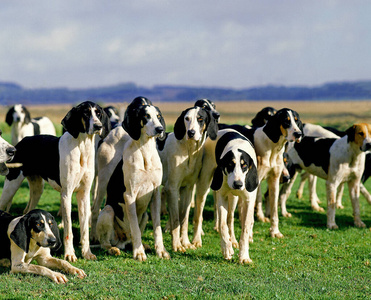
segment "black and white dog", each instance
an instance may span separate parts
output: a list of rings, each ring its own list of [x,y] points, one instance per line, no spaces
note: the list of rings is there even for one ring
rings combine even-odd
[[[252,262],[249,255],[249,241],[252,241],[252,231],[254,220],[254,211],[257,189],[259,182],[256,153],[252,144],[246,137],[234,130],[231,129],[219,130],[215,150],[216,168],[213,177],[211,188],[216,191],[216,199],[219,218],[219,231],[221,238],[221,247],[224,258],[228,260],[231,259],[234,253],[232,245],[232,235],[234,236],[233,226],[228,226],[227,219],[232,221],[236,203],[231,203],[238,198],[240,215],[239,216],[242,230],[239,245],[239,262],[242,264]]]
[[[0,129],[0,175],[7,175],[9,172],[9,170],[7,166],[6,167],[6,163],[11,161],[12,160],[14,156],[16,151],[15,147],[9,144],[6,140],[2,138],[2,132]]]
[[[0,211],[0,236],[2,243],[0,251],[0,265],[6,267],[11,266],[11,273],[30,273],[49,277],[52,280],[57,283],[66,283],[68,280],[64,274],[50,270],[49,268],[58,269],[70,274],[75,274],[80,278],[87,277],[83,270],[76,268],[66,261],[52,257],[51,253],[51,249],[55,251],[59,249],[61,245],[59,230],[54,217],[49,213],[43,210],[35,209],[22,216],[15,217],[3,211]],[[30,264],[34,259],[38,264]]]
[[[99,214],[96,226],[96,235],[102,247],[108,250],[110,254],[120,255],[120,249],[124,249],[127,243],[131,242],[133,247],[133,258],[145,262],[146,256],[141,237],[148,219],[147,210],[150,203],[153,225],[156,255],[162,258],[169,259],[170,257],[164,246],[160,221],[160,215],[161,199],[160,188],[162,176],[162,166],[159,155],[156,149],[156,137],[161,136],[165,131],[165,122],[159,109],[153,105],[149,105],[149,100],[143,97],[137,97],[127,108],[122,126],[131,138],[126,141],[120,160],[112,175],[108,174],[110,180],[107,185],[107,197],[106,206]],[[101,203],[94,203],[94,207],[99,207]]]
[[[105,111],[108,117],[111,124],[111,129],[115,128],[115,127],[120,125],[120,116],[119,112],[117,108],[113,106],[106,106],[108,107],[104,107],[104,111]]]
[[[196,248],[189,242],[188,231],[188,226],[190,206],[195,185],[202,166],[204,145],[207,138],[214,139],[217,137],[217,121],[212,114],[211,110],[202,108],[198,106],[194,106],[183,111],[176,121],[174,127],[174,132],[168,134],[166,140],[157,144],[163,166],[164,172],[162,183],[163,185],[163,198],[168,205],[170,216],[170,227],[172,238],[172,246],[174,251],[179,251],[183,252],[188,248]]]
[[[52,187],[61,193],[61,199],[62,219],[64,227],[64,234],[65,258],[70,261],[76,261],[73,245],[73,239],[71,213],[71,195],[76,192],[80,225],[82,250],[83,257],[87,259],[93,259],[97,258],[90,252],[89,237],[90,191],[94,175],[95,149],[95,137],[98,133],[103,139],[108,133],[110,126],[107,115],[100,106],[90,101],[86,101],[71,109],[63,119],[62,124],[66,132],[60,137],[49,135],[39,135],[25,138],[16,145],[16,153],[13,162],[20,163],[21,167],[11,169],[5,180],[2,194],[0,198],[0,210],[9,209],[14,195],[19,188],[23,180],[27,178],[30,189],[30,200],[25,213],[35,208],[43,191],[44,180],[48,181]]]
[[[31,119],[30,113],[24,105],[20,104],[16,104],[9,109],[6,115],[6,123],[11,126],[11,130],[12,144],[15,145],[26,136],[32,136],[41,134],[45,134],[56,135],[55,127],[50,119],[46,117],[33,118]]]

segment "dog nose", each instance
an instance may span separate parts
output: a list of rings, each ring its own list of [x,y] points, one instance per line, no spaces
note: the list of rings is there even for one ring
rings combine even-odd
[[[7,148],[6,151],[7,155],[12,157],[13,156],[15,155],[16,149],[15,147],[9,147],[11,148]]]
[[[97,131],[101,129],[102,129],[103,125],[102,127],[102,124],[94,124],[93,126],[94,130],[98,130]]]
[[[55,246],[55,245],[57,241],[55,237],[51,237],[53,238],[50,238],[47,240],[48,244],[48,246],[52,247]]]
[[[158,126],[160,127],[156,127],[155,130],[158,134],[164,133],[163,132],[164,130],[162,126]]]
[[[295,131],[297,132],[293,132],[295,133],[293,134],[296,139],[297,137],[297,139],[301,137],[302,137],[302,132],[298,131]]]
[[[234,181],[233,184],[233,188],[237,190],[240,190],[241,189],[243,185],[242,181],[238,180],[236,181]]]
[[[282,175],[281,178],[280,183],[286,183],[290,182],[291,178],[290,176],[286,175]]]
[[[218,120],[220,118],[220,114],[217,112],[213,112],[212,115],[214,119]]]
[[[371,143],[365,143],[364,146],[364,151],[367,151],[371,149]]]
[[[190,138],[194,137],[195,133],[195,130],[188,130],[188,132],[187,133],[189,138]]]

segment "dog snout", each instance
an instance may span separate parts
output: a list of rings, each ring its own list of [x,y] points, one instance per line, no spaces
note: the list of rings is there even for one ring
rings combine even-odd
[[[290,182],[291,178],[289,175],[282,175],[280,179],[280,183],[286,183]]]
[[[233,188],[237,190],[240,190],[243,186],[243,182],[241,180],[237,180],[233,182]]]
[[[293,134],[296,139],[300,139],[303,135],[302,132],[299,131],[295,131],[297,132],[293,132],[295,133]]]
[[[193,138],[195,135],[195,130],[189,130],[188,129],[187,134],[189,138]]]
[[[93,125],[93,129],[96,131],[97,131],[101,130],[103,126],[101,125],[103,124],[96,123]]]
[[[6,149],[6,152],[8,156],[13,157],[15,155],[16,149],[15,147],[10,147]]]
[[[58,240],[54,237],[49,237],[51,238],[48,238],[47,242],[49,247],[54,247],[56,245],[57,241]]]
[[[363,147],[363,151],[367,151],[371,150],[371,142],[367,143],[365,143]]]
[[[217,112],[213,112],[212,115],[214,119],[219,120],[220,116],[221,115]]]
[[[164,130],[162,126],[159,126],[155,128],[156,133],[161,134],[162,134]]]

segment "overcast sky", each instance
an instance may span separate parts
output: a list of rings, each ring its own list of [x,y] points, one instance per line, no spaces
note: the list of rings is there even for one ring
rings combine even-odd
[[[2,0],[0,6],[0,81],[15,82],[27,88],[54,87],[80,88],[113,85],[124,82],[130,82],[149,87],[160,84],[242,88],[271,84],[294,85],[315,85],[333,81],[371,80],[371,1],[286,0],[238,0],[234,1],[204,0],[126,0]]]

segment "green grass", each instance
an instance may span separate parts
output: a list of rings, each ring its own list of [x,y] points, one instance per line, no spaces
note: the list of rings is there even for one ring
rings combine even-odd
[[[363,197],[360,198],[362,218],[368,228],[360,229],[353,226],[352,208],[346,189],[343,198],[344,210],[337,210],[336,219],[340,230],[332,231],[326,229],[326,214],[312,211],[309,204],[307,188],[302,199],[298,200],[293,192],[287,203],[288,211],[293,214],[292,218],[280,218],[280,230],[286,236],[282,239],[272,239],[269,235],[269,224],[256,222],[254,226],[254,242],[250,246],[250,256],[254,262],[250,265],[238,265],[238,249],[232,261],[225,261],[222,257],[219,234],[213,230],[213,198],[209,196],[204,213],[204,226],[203,247],[196,250],[189,250],[185,253],[174,253],[171,249],[171,239],[168,233],[164,233],[164,243],[171,256],[170,261],[158,259],[153,250],[153,235],[150,221],[145,231],[143,242],[150,245],[152,249],[148,254],[146,262],[138,262],[133,260],[131,251],[123,252],[117,257],[112,257],[99,248],[92,248],[93,253],[97,255],[97,261],[87,261],[81,258],[79,246],[79,231],[76,202],[73,198],[74,240],[75,248],[79,259],[74,265],[84,270],[88,276],[83,280],[68,274],[69,283],[62,285],[56,285],[49,278],[27,274],[10,274],[9,269],[0,267],[0,299],[24,299],[28,298],[57,299],[340,299],[371,298],[371,230],[371,208]],[[38,207],[50,211],[55,217],[60,206],[59,194],[46,183],[44,192]],[[14,198],[11,210],[12,214],[21,214],[27,203],[28,197],[28,187],[25,181]],[[326,207],[324,180],[318,180],[317,192],[322,201],[322,207]],[[236,233],[238,238],[241,231],[236,219]],[[162,220],[163,228],[166,223],[167,215]],[[62,250],[55,255],[62,258],[63,254]],[[0,186],[2,187],[4,178],[0,176]],[[370,190],[371,182],[365,185]],[[189,233],[192,239],[192,227]]]

